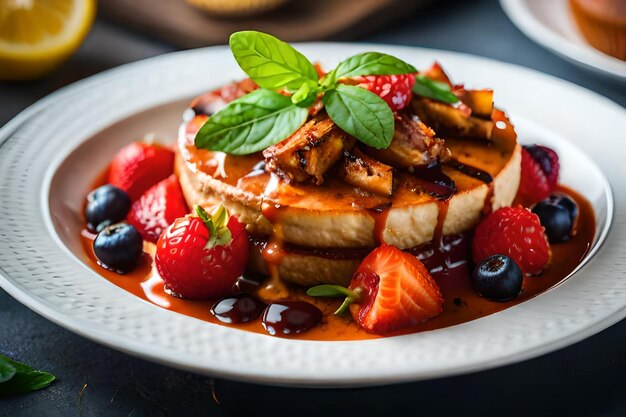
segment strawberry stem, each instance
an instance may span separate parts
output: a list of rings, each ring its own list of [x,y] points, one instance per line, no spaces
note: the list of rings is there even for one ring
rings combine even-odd
[[[226,208],[222,205],[219,205],[211,217],[201,206],[197,205],[196,204],[195,211],[199,218],[202,220],[209,231],[209,238],[205,247],[205,248],[209,249],[219,245],[224,245],[229,244],[232,240],[232,236],[230,230],[227,226],[230,216]]]
[[[307,295],[317,297],[345,297],[344,301],[334,314],[338,315],[343,313],[348,309],[349,305],[360,300],[362,291],[360,287],[353,290],[337,285],[331,285],[325,284],[309,288],[307,291]]]

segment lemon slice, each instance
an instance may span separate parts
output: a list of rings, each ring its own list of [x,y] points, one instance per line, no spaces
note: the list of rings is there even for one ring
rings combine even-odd
[[[96,7],[95,0],[0,0],[0,80],[21,80],[38,78],[52,70],[72,54],[80,45],[91,27],[95,14]]]

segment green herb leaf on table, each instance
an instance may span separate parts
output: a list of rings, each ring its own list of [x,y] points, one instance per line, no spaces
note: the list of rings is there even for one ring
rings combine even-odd
[[[0,356],[0,384],[9,380],[15,375],[16,371],[15,367],[2,358]]]
[[[266,89],[259,89],[232,102],[209,118],[196,135],[195,140],[196,147],[229,153],[235,155],[244,155],[260,151],[288,137],[305,123],[309,110],[292,104],[291,98]]]
[[[56,379],[52,374],[45,372],[36,370],[29,366],[11,359],[3,355],[0,355],[0,368],[4,367],[5,370],[11,367],[15,370],[12,377],[0,383],[0,397],[5,396],[22,394],[41,389],[50,385]]]
[[[371,75],[393,75],[414,73],[418,72],[413,66],[391,55],[375,52],[367,52],[355,55],[341,62],[332,73],[332,78],[339,80],[343,78]]]
[[[297,90],[304,83],[308,81],[314,81],[317,85],[318,75],[312,63],[303,55],[290,45],[268,34],[255,31],[240,31],[232,34],[229,41],[231,50],[240,67],[261,87],[273,90],[284,88],[293,91]]]
[[[415,78],[416,82],[413,86],[412,90],[415,94],[435,100],[450,104],[454,104],[460,101],[452,92],[450,86],[446,83],[433,80],[423,75],[417,75]]]
[[[335,88],[326,92],[323,98],[323,102],[330,118],[343,130],[367,145],[380,149],[387,148],[391,142],[394,132],[394,119],[392,111],[385,101],[373,93],[360,87],[340,84]]]

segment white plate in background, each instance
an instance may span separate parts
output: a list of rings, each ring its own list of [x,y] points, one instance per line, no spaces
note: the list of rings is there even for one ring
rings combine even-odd
[[[537,43],[571,62],[600,74],[613,77],[622,81],[626,82],[626,62],[606,54],[589,45],[578,30],[569,9],[568,0],[500,0],[501,6],[510,19],[524,34]]]

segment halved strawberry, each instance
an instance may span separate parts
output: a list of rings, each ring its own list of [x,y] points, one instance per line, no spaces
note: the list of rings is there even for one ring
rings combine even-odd
[[[143,239],[156,243],[163,231],[178,218],[185,216],[189,212],[182,191],[181,187],[176,176],[172,175],[150,188],[137,200],[132,204],[131,209],[128,215],[128,222],[134,226],[139,232]]]
[[[149,144],[137,141],[127,145],[118,151],[111,163],[109,173],[108,182],[127,192],[132,202],[136,200],[153,185],[166,178],[173,173],[174,157],[174,152],[166,147],[156,144]]]
[[[346,300],[337,313],[343,312],[348,305],[353,319],[365,330],[376,333],[386,333],[415,325],[440,314],[443,309],[443,298],[437,285],[424,265],[417,258],[390,245],[382,245],[374,250],[365,258],[357,269],[348,288],[331,285],[322,285],[311,288],[306,293],[313,296],[347,296]]]

